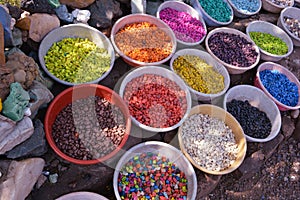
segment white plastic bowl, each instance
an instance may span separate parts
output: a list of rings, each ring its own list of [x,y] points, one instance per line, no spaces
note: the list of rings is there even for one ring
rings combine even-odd
[[[287,45],[288,47],[288,51],[286,54],[282,55],[278,55],[272,54],[264,50],[263,50],[259,47],[258,47],[260,51],[261,55],[261,59],[267,61],[278,61],[284,58],[289,56],[293,51],[293,43],[291,39],[288,35],[287,33],[277,26],[271,23],[263,21],[252,21],[254,22],[250,22],[246,28],[246,33],[250,39],[250,32],[259,32],[268,33],[283,40]]]
[[[187,4],[183,2],[177,1],[165,1],[158,7],[156,15],[160,20],[160,11],[166,8],[171,8],[181,12],[185,12],[187,13],[201,22],[205,31],[205,35],[202,38],[202,39],[196,42],[185,42],[178,39],[177,38],[177,42],[183,45],[188,46],[194,46],[199,44],[204,41],[205,37],[207,33],[207,30],[205,22],[201,15],[192,7]]]
[[[143,66],[150,66],[159,65],[164,63],[170,59],[176,50],[177,44],[176,38],[174,33],[166,23],[156,17],[146,14],[130,14],[121,18],[116,21],[112,28],[110,37],[111,39],[112,44],[118,54],[122,57],[124,61],[132,66],[136,67]],[[167,33],[167,35],[171,38],[172,48],[170,55],[163,59],[159,61],[155,62],[143,62],[136,60],[133,59],[126,55],[120,50],[115,42],[115,36],[119,30],[125,26],[125,25],[133,23],[137,23],[135,22],[148,22],[155,25],[162,30]]]
[[[300,109],[300,83],[298,79],[293,73],[283,66],[279,64],[271,62],[266,62],[262,63],[258,66],[256,76],[254,81],[254,85],[262,90],[268,97],[272,99],[281,111],[294,110]],[[260,79],[259,72],[265,70],[265,69],[272,70],[276,70],[285,75],[290,81],[295,83],[296,84],[298,88],[298,92],[299,96],[298,103],[296,106],[289,106],[282,103],[272,96],[267,90],[264,86]]]
[[[275,103],[261,90],[256,87],[249,85],[238,85],[233,87],[228,90],[224,97],[223,104],[224,109],[227,110],[227,108],[226,103],[227,103],[235,99],[236,100],[246,101],[247,100],[252,106],[256,107],[263,112],[265,112],[269,119],[270,119],[272,126],[270,134],[266,138],[262,139],[248,136],[245,132],[245,134],[247,141],[252,142],[266,142],[271,140],[275,138],[278,134],[281,128],[281,115],[279,110]]]
[[[256,11],[252,12],[246,11],[247,10],[242,10],[238,9],[236,5],[231,1],[233,0],[228,0],[228,2],[231,6],[233,10],[235,16],[241,18],[246,18],[256,14],[259,12],[262,6],[262,2],[261,0],[257,0],[257,4],[258,8]],[[247,1],[249,0],[245,0],[245,4]]]
[[[61,196],[55,200],[109,200],[103,196],[96,193],[90,192],[85,192],[81,191],[83,192],[75,192],[71,193]]]
[[[230,77],[228,72],[224,66],[218,62],[208,53],[204,51],[196,49],[183,49],[176,52],[171,59],[170,64],[171,70],[176,73],[173,67],[173,64],[176,59],[180,56],[187,55],[193,55],[197,56],[202,59],[208,64],[212,66],[219,73],[224,77],[224,89],[218,93],[212,94],[207,94],[200,92],[197,91],[193,89],[188,85],[187,86],[189,89],[191,93],[192,99],[198,101],[211,102],[212,100],[221,96],[226,92],[229,87],[230,83]]]
[[[232,28],[222,27],[220,28],[216,28],[209,32],[205,40],[205,43],[206,49],[211,56],[227,68],[229,74],[241,74],[253,68],[259,63],[260,59],[260,55],[261,55],[258,47],[247,35],[240,31]],[[219,32],[223,33],[221,32],[228,33],[238,35],[250,42],[252,43],[255,50],[258,54],[257,57],[256,62],[250,66],[246,67],[239,67],[226,63],[219,58],[213,53],[209,47],[209,43],[208,42],[210,38],[213,34],[217,33]]]
[[[285,5],[278,5],[274,3],[270,0],[262,0],[262,8],[267,11],[273,13],[280,13],[281,11],[282,10],[287,7],[295,5],[294,4],[294,0],[288,0],[290,1],[290,5],[289,6]]]
[[[226,22],[221,22],[214,19],[203,9],[198,0],[190,0],[191,5],[195,8],[195,10],[199,12],[199,14],[201,14],[207,25],[212,26],[225,26],[230,24],[233,20],[234,15],[233,10],[228,1],[224,0],[223,0],[228,6],[230,10],[231,14],[230,20]]]
[[[108,75],[112,69],[115,61],[115,56],[114,49],[110,41],[103,33],[96,29],[90,26],[83,24],[68,24],[70,25],[65,25],[55,29],[50,32],[45,36],[40,44],[38,54],[39,59],[41,66],[48,76],[49,76],[56,81],[62,84],[70,86],[76,85],[82,83],[73,83],[62,80],[53,75],[47,68],[45,64],[44,56],[45,56],[52,45],[56,42],[58,42],[65,38],[87,38],[98,46],[107,50],[111,57],[109,70],[105,72],[102,76],[93,81],[84,83],[97,83],[104,79]]]
[[[293,42],[294,46],[300,47],[300,38],[294,35],[287,27],[284,22],[284,17],[289,17],[300,20],[300,9],[295,7],[286,7],[288,8],[284,8],[281,12],[277,22],[277,25],[285,31],[289,35]]]
[[[121,200],[118,190],[118,176],[122,166],[126,164],[129,160],[135,156],[140,154],[149,152],[159,154],[168,158],[170,162],[174,163],[179,169],[185,173],[187,180],[187,189],[188,187],[187,199],[191,200],[196,199],[197,193],[197,180],[195,172],[193,167],[186,157],[184,156],[182,152],[173,146],[169,144],[161,142],[155,141],[149,141],[136,145],[130,149],[121,157],[116,166],[114,173],[113,180],[114,192],[117,200]]]
[[[150,74],[159,75],[169,79],[173,81],[185,92],[187,104],[187,108],[183,116],[180,121],[176,124],[170,127],[162,128],[157,128],[148,126],[141,123],[137,120],[131,115],[131,118],[135,125],[139,127],[148,131],[155,132],[163,132],[170,131],[177,128],[178,127],[183,123],[187,116],[190,110],[192,102],[191,97],[191,95],[188,88],[182,79],[175,73],[170,70],[167,69],[159,66],[145,66],[147,67],[142,67],[134,69],[134,70],[127,74],[121,83],[121,85],[119,90],[119,94],[123,99],[126,86],[132,79],[139,77],[145,74]],[[142,87],[143,83],[141,83]]]

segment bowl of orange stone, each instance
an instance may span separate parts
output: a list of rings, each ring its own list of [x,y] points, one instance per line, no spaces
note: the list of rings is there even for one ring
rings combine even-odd
[[[176,48],[176,38],[173,32],[168,25],[161,20],[153,16],[146,14],[131,14],[123,17],[116,21],[112,28],[111,35],[111,41],[116,51],[123,59],[127,63],[134,67],[159,65],[169,60],[175,52]]]

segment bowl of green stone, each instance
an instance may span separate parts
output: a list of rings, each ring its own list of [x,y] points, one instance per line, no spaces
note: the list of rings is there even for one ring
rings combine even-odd
[[[293,51],[293,43],[291,39],[287,33],[282,29],[275,25],[271,23],[263,21],[252,21],[254,22],[250,22],[246,28],[246,33],[250,38],[258,47],[260,51],[261,55],[261,59],[265,61],[273,61],[275,62],[289,56]]]
[[[51,31],[43,38],[38,51],[38,55],[41,67],[46,73],[46,74],[59,83],[64,85],[71,86],[88,83],[97,83],[104,79],[109,74],[113,67],[115,59],[115,54],[114,49],[109,39],[100,31],[86,24],[71,24],[69,25],[65,25]]]

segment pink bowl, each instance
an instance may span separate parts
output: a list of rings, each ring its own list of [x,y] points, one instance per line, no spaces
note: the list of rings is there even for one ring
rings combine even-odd
[[[270,98],[274,101],[280,111],[295,110],[300,108],[300,97],[299,95],[298,104],[295,106],[289,106],[284,104],[280,102],[269,93],[262,83],[260,79],[259,72],[267,69],[270,70],[276,70],[285,75],[286,75],[289,80],[297,85],[298,89],[298,93],[300,94],[300,83],[297,77],[291,72],[283,66],[276,63],[270,62],[265,62],[260,65],[259,66],[257,70],[256,76],[254,81],[254,85],[259,88]]]

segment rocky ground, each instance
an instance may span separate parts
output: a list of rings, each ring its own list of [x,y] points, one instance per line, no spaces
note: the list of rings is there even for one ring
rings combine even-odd
[[[198,181],[197,200],[220,199],[300,199],[300,122],[299,111],[286,111],[281,113],[282,119],[282,127],[277,137],[271,141],[266,143],[247,143],[247,155],[242,165],[235,171],[227,175],[221,176],[215,176],[206,174],[195,168]],[[26,200],[54,199],[64,194],[76,191],[91,191],[102,195],[110,199],[115,199],[113,188],[113,179],[114,167],[121,155],[117,155],[113,160],[100,164],[85,166],[72,164],[62,159],[54,153],[50,147],[45,143],[43,147],[45,152],[40,153],[38,157],[43,158],[45,162],[42,173]],[[178,147],[177,134],[177,130],[165,133],[150,133],[133,126],[132,133],[123,149],[127,149],[141,142],[146,141],[153,140],[166,142]],[[114,19],[99,20],[107,24],[100,24],[95,21],[92,24],[108,34],[111,26],[111,25],[116,18],[129,12],[128,1],[97,1],[93,5],[93,9],[99,8],[101,3],[106,6],[106,9],[113,11],[115,18]],[[112,89],[117,88],[123,75],[132,68],[121,59],[116,59],[114,67],[109,76],[99,83]],[[250,21],[257,20],[263,20],[276,24],[279,15],[268,13],[262,10],[259,14],[246,19],[240,19],[236,18],[229,26],[245,32],[245,28]],[[278,62],[285,66],[295,74],[300,80],[300,48],[294,48],[293,53],[288,57]],[[242,84],[248,84],[253,85],[256,68],[255,68],[241,75],[231,75],[231,86]],[[38,1],[24,1],[23,6],[32,12],[39,9],[43,12],[53,13],[53,10],[43,4],[37,4]],[[36,58],[36,52],[38,48],[38,43],[28,40],[21,48],[26,54]],[[0,170],[0,183],[4,181],[9,164],[13,160],[1,155]],[[54,96],[55,96],[68,87],[54,83],[50,90]],[[43,122],[47,108],[41,108],[36,117]],[[13,159],[19,162],[32,156],[26,156]],[[24,181],[31,178],[23,171]],[[39,141],[45,141],[44,135]],[[204,45],[196,47],[204,49]],[[194,102],[194,104],[199,104],[202,102]],[[38,132],[44,132],[40,128]],[[210,31],[214,27],[209,27]],[[93,19],[99,19],[98,16]]]

